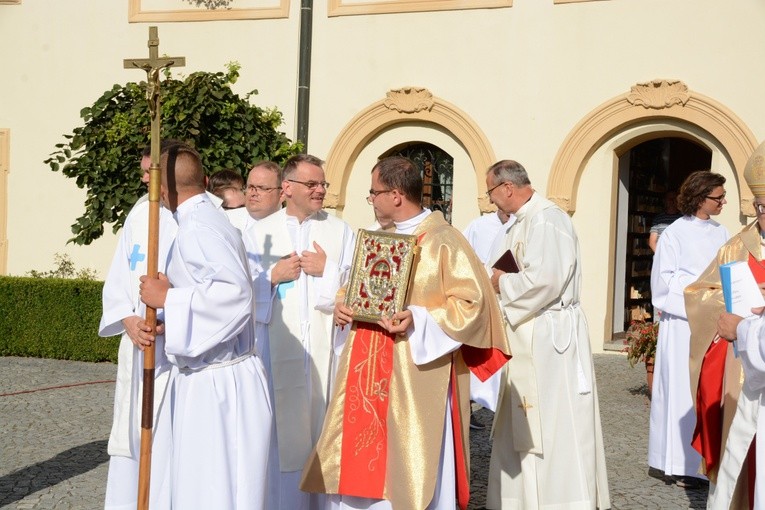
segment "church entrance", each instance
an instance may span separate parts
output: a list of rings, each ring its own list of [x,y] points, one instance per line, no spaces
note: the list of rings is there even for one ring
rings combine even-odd
[[[454,158],[442,149],[432,144],[423,142],[411,142],[394,148],[381,157],[386,157],[396,155],[406,157],[413,161],[420,169],[423,180],[423,206],[434,211],[441,211],[447,222],[451,224],[452,215]]]
[[[662,137],[640,143],[619,157],[619,172],[616,261],[615,268],[614,309],[613,333],[617,337],[627,329],[632,320],[651,320],[654,313],[651,303],[650,278],[654,251],[649,242],[652,227],[655,223],[672,218],[673,208],[664,204],[673,201],[684,179],[693,171],[710,169],[713,153],[704,146],[689,139],[677,137]]]

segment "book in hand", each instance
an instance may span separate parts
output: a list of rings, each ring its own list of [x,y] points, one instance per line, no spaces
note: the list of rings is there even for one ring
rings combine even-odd
[[[506,273],[517,273],[520,271],[515,259],[510,248],[491,266],[496,269],[497,269]]]
[[[765,300],[755,279],[746,261],[738,261],[721,265],[719,268],[724,299],[727,312],[735,314],[745,318],[753,315],[751,308],[765,307]]]

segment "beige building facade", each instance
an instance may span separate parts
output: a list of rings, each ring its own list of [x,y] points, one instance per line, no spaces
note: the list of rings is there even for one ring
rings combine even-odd
[[[448,155],[453,164],[450,198],[452,223],[461,230],[480,213],[492,210],[485,195],[484,170],[497,159],[518,159],[529,171],[533,186],[571,214],[582,244],[584,287],[582,300],[590,325],[594,351],[621,331],[640,303],[646,265],[643,208],[654,214],[660,195],[701,160],[727,178],[728,205],[718,219],[734,234],[752,215],[751,194],[742,177],[745,161],[765,135],[765,67],[758,65],[765,53],[765,4],[759,0],[566,0],[313,0],[308,151],[326,159],[328,181],[332,182],[326,205],[356,228],[370,224],[374,216],[366,201],[370,169],[378,157],[413,144],[428,144]],[[68,253],[79,267],[93,267],[105,276],[116,242],[111,230],[89,247],[66,244],[73,221],[83,211],[84,191],[42,162],[80,121],[79,112],[114,84],[142,80],[141,73],[122,69],[123,58],[145,57],[149,25],[159,26],[160,54],[185,56],[187,66],[173,71],[176,76],[200,70],[221,71],[227,62],[238,61],[242,67],[237,92],[259,89],[254,101],[260,106],[277,108],[284,114],[286,135],[296,137],[300,12],[299,0],[231,0],[227,9],[210,12],[191,0],[129,0],[48,2],[6,0],[0,8],[0,274],[23,275],[26,271],[51,269],[54,253]],[[638,179],[650,164],[664,165],[649,182]]]

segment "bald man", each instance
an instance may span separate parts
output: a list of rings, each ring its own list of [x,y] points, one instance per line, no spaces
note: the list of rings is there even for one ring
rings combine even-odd
[[[246,253],[239,233],[213,205],[205,193],[203,169],[197,153],[187,146],[176,146],[162,156],[162,199],[178,221],[178,231],[168,259],[166,275],[155,279],[141,277],[141,298],[149,306],[165,309],[165,352],[176,373],[170,389],[173,437],[171,497],[172,508],[265,509],[266,472],[272,421],[264,367],[256,348],[254,322],[252,318],[252,291]]]

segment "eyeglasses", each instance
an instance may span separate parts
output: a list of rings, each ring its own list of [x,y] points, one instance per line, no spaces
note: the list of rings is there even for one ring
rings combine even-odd
[[[251,193],[253,193],[257,191],[259,193],[267,193],[277,189],[281,189],[278,187],[269,187],[257,185],[247,185],[244,191]]]
[[[489,198],[491,198],[491,193],[496,189],[504,184],[505,184],[509,181],[504,181],[494,186],[485,192],[486,196]]]
[[[722,201],[726,198],[726,193],[724,193],[720,195],[715,197],[716,196],[705,196],[706,199],[709,199],[714,201],[719,205],[717,206],[722,205]]]
[[[369,194],[367,197],[367,203],[372,204],[375,198],[379,195],[384,193],[388,193],[394,191],[393,189],[381,190],[375,190],[371,189],[369,190]]]
[[[305,186],[312,191],[316,189],[321,185],[325,190],[329,188],[330,183],[325,181],[319,182],[321,181],[301,181],[297,180],[285,179],[289,182],[299,183]]]
[[[754,204],[757,214],[760,215],[765,214],[765,204],[756,203]]]

